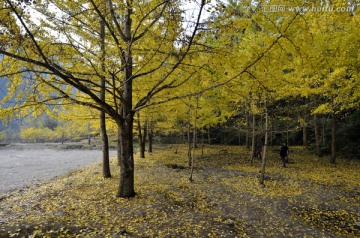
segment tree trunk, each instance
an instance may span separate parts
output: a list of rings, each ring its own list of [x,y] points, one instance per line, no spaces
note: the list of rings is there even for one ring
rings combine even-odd
[[[201,142],[201,146],[202,150],[201,153],[203,156],[204,152],[204,143],[205,145],[204,141],[205,143],[204,132],[201,132],[201,138],[202,138]]]
[[[109,147],[107,131],[106,126],[106,115],[104,110],[100,110],[100,126],[102,142],[102,154],[103,164],[102,162],[103,170],[103,177],[106,178],[110,178],[111,176],[110,166],[109,151]],[[101,57],[102,71],[105,72],[105,67],[104,63],[105,59],[105,25],[103,21],[101,21],[100,26],[101,48],[101,53],[102,51]],[[102,75],[100,83],[101,86],[100,91],[100,99],[103,101],[107,100],[106,99],[106,86],[105,79]]]
[[[138,132],[139,146],[140,158],[145,158],[145,151],[142,146],[143,144],[143,140],[142,131],[140,119],[139,117],[138,122]]]
[[[193,181],[193,175],[194,165],[195,153],[197,146],[197,119],[198,103],[199,99],[197,95],[196,99],[195,116],[194,126],[193,141],[193,146],[192,150],[193,150],[192,156],[191,167],[191,172],[189,180],[192,181]]]
[[[288,118],[290,118],[289,111],[289,101],[286,106],[287,115],[286,126],[286,142],[289,146],[289,129],[290,125],[289,127],[289,122]]]
[[[119,126],[120,130],[120,138],[122,151],[120,165],[120,178],[119,189],[117,195],[119,197],[127,198],[132,197],[136,195],[134,188],[134,170],[133,147],[133,121],[133,117],[130,116],[125,120],[122,121]]]
[[[266,106],[265,107],[265,139],[263,148],[263,152],[262,159],[261,168],[260,181],[259,181],[261,185],[264,185],[265,175],[265,174],[266,156],[268,140],[268,114]]]
[[[148,141],[148,151],[150,154],[153,150],[153,124],[150,120],[149,125]]]
[[[289,122],[287,119],[286,124],[286,143],[289,144]]]
[[[307,127],[305,123],[304,124],[302,128],[303,136],[303,146],[306,147],[307,147],[307,132],[306,131]]]
[[[121,134],[120,127],[118,127],[118,131],[117,146],[117,165],[120,166],[121,166],[121,162],[122,148],[122,143],[121,141],[122,139],[120,135]]]
[[[111,176],[110,164],[109,153],[109,148],[108,137],[106,129],[105,113],[104,111],[100,111],[100,123],[102,142],[102,150],[103,164],[102,162],[103,170],[103,177],[106,178],[110,178]]]
[[[210,128],[208,128],[208,129],[207,132],[208,130],[207,136],[208,134],[208,144],[211,145],[211,137]]]
[[[316,154],[319,157],[321,157],[320,140],[319,135],[318,121],[317,116],[318,115],[314,114],[314,122],[315,138]]]
[[[119,107],[122,108],[122,119],[117,123],[120,129],[121,145],[122,152],[121,156],[120,173],[120,179],[119,188],[117,196],[125,198],[132,197],[136,195],[134,188],[134,169],[133,146],[133,129],[134,113],[132,110],[132,85],[133,81],[132,76],[133,62],[131,48],[132,35],[131,32],[132,21],[131,16],[133,12],[131,7],[129,6],[127,13],[125,17],[124,32],[125,39],[128,44],[128,48],[122,52],[124,59],[124,67],[123,98],[122,105]]]
[[[188,117],[188,139],[187,137],[188,141],[188,165],[190,166],[192,165],[192,161],[191,146],[191,135],[190,137],[191,133],[191,110],[189,106]]]
[[[256,117],[254,113],[252,116],[252,142],[251,159],[251,166],[252,164],[256,154],[255,141],[256,143],[256,131],[255,129]]]
[[[145,158],[145,149],[146,145],[147,127],[147,122],[145,122],[144,127],[144,128],[142,128],[140,118],[140,114],[138,111],[138,119],[137,123],[138,131],[139,142],[140,158]],[[144,129],[144,133],[141,131]]]
[[[326,145],[326,141],[325,126],[325,122],[326,124],[325,120],[327,119],[323,118],[322,121],[322,131],[321,136],[322,146],[325,147]]]
[[[248,130],[250,130],[249,127],[249,114],[247,111],[246,116],[246,123],[245,121],[246,129],[246,133],[245,144],[247,149],[250,149],[249,138],[250,131]]]
[[[331,130],[332,134],[331,149],[331,158],[330,162],[334,164],[336,161],[336,122],[336,115],[334,112],[332,116]]]
[[[91,134],[90,123],[88,123],[88,145],[92,144],[91,143]]]
[[[145,150],[146,146],[147,130],[147,122],[145,122],[143,129],[142,138],[140,144],[140,158],[145,158]]]

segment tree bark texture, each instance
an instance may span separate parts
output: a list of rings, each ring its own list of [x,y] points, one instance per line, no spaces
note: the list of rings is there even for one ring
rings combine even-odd
[[[102,162],[103,172],[103,177],[106,178],[110,178],[111,176],[110,164],[109,153],[109,147],[107,131],[106,126],[106,115],[104,110],[100,110],[100,126],[102,142],[102,156],[103,164]],[[105,68],[104,64],[105,58],[105,25],[103,21],[101,21],[100,26],[101,48],[102,55],[101,56],[102,71],[105,72]],[[100,80],[100,98],[103,102],[104,101],[106,100],[106,87],[105,78],[102,76]]]
[[[316,114],[314,114],[314,123],[315,139],[316,155],[319,157],[321,157],[320,140],[320,136],[318,124],[318,119]]]
[[[304,124],[302,128],[303,136],[303,146],[306,147],[307,147],[307,130],[306,132],[307,128],[306,124]]]
[[[251,159],[251,164],[252,164],[254,159],[256,155],[256,144],[255,146],[256,140],[256,131],[255,127],[256,121],[256,116],[254,113],[252,116],[252,142]]]
[[[265,118],[265,139],[263,148],[263,152],[262,159],[261,168],[260,181],[259,181],[261,185],[264,185],[265,175],[266,157],[267,148],[268,140],[268,123],[269,125],[268,118],[268,114],[267,109],[266,107]]]
[[[333,163],[337,162],[336,161],[336,125],[337,121],[336,120],[337,118],[335,113],[334,112],[332,116],[331,131],[332,136],[331,147],[331,158],[330,162]]]
[[[149,124],[148,139],[148,151],[149,153],[153,152],[153,124],[150,120]]]
[[[136,194],[134,188],[134,169],[133,146],[133,131],[134,113],[132,110],[132,85],[133,81],[132,77],[133,63],[131,48],[131,34],[132,18],[131,20],[132,10],[129,6],[125,19],[124,33],[125,39],[128,43],[128,48],[122,52],[124,60],[124,79],[123,100],[120,106],[122,114],[122,119],[118,123],[120,130],[121,146],[122,150],[120,168],[120,181],[117,196],[125,198],[134,197]]]
[[[140,153],[140,158],[145,158],[146,138],[147,136],[147,122],[145,122],[143,128],[141,125],[140,117],[140,113],[138,113],[138,121],[137,125],[138,129],[139,145]]]

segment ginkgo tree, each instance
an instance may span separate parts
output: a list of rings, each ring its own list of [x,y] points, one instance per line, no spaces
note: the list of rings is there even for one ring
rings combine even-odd
[[[359,72],[357,44],[359,40],[358,28],[357,27],[359,23],[358,8],[353,7],[353,2],[338,2],[333,4],[349,7],[355,12],[338,12],[334,11],[316,12],[307,12],[302,14],[302,21],[299,21],[297,30],[292,33],[298,37],[292,37],[291,45],[287,48],[293,48],[291,56],[293,60],[288,66],[289,72],[284,79],[289,83],[283,87],[290,95],[312,100],[312,103],[307,105],[307,110],[313,114],[314,118],[316,148],[318,156],[320,155],[319,134],[317,119],[319,115],[330,115],[332,119],[332,142],[331,146],[332,150],[331,162],[335,163],[336,153],[336,121],[342,113],[358,108],[359,104]]]
[[[133,122],[135,112],[148,104],[149,100],[166,89],[175,87],[191,78],[175,78],[170,76],[176,73],[178,77],[182,62],[190,50],[200,22],[200,16],[206,1],[198,1],[198,13],[194,24],[189,24],[189,29],[184,29],[181,24],[182,14],[180,7],[181,1],[98,1],[94,0],[70,1],[47,1],[33,2],[30,7],[41,14],[40,23],[34,22],[26,8],[12,0],[5,0],[0,14],[8,14],[12,17],[9,19],[10,27],[1,25],[10,32],[12,26],[18,26],[14,34],[4,34],[0,51],[4,67],[2,75],[11,78],[9,98],[13,98],[19,87],[24,83],[23,77],[26,72],[31,72],[32,83],[28,88],[34,98],[23,101],[26,95],[17,95],[17,102],[23,102],[21,106],[29,106],[32,102],[35,108],[41,102],[54,101],[59,104],[65,100],[91,107],[105,112],[114,119],[118,126],[122,150],[121,161],[121,172],[118,197],[131,197],[135,195],[134,183],[133,138]],[[140,84],[145,80],[150,83],[142,89],[148,92],[134,104],[133,100],[133,84]],[[100,97],[101,86],[100,79],[105,79],[106,94],[111,94],[112,100],[108,101]],[[101,49],[100,44],[100,20],[105,26],[105,48]],[[2,110],[3,116],[11,110]],[[156,71],[156,77],[150,77]],[[101,55],[106,51],[106,56]]]
[[[86,0],[73,1],[47,0],[32,3],[28,8],[23,8],[22,4],[15,4],[16,0],[6,0],[2,3],[1,14],[10,15],[10,25],[1,25],[7,30],[1,40],[7,44],[0,44],[1,62],[4,66],[0,75],[9,77],[9,95],[4,101],[12,100],[17,102],[15,109],[23,108],[35,112],[44,104],[60,105],[70,102],[90,107],[104,112],[115,121],[119,129],[119,140],[121,144],[121,174],[117,197],[131,197],[135,195],[134,181],[133,134],[134,117],[137,111],[148,107],[191,96],[197,98],[205,92],[228,83],[245,73],[271,51],[288,30],[298,14],[294,13],[283,19],[281,27],[268,20],[259,9],[260,3],[255,4],[258,8],[249,8],[248,16],[239,20],[230,19],[226,25],[215,19],[214,24],[200,24],[202,20],[201,15],[208,1],[193,1],[197,7],[195,13],[188,15],[180,8],[187,1],[154,0],[150,1]],[[203,84],[198,84],[195,91],[192,87],[201,71],[214,68],[215,73]],[[36,21],[28,11],[29,7],[41,15]],[[1,111],[2,117],[12,113],[15,108],[8,108]],[[201,26],[214,26],[214,31],[208,31]],[[16,26],[14,33],[9,30],[10,26]],[[24,75],[28,75],[28,80],[24,80]],[[227,63],[222,62],[226,55]],[[204,60],[195,60],[201,56]],[[262,28],[262,23],[268,26]],[[238,37],[232,37],[235,32]],[[46,107],[48,111],[53,107]]]

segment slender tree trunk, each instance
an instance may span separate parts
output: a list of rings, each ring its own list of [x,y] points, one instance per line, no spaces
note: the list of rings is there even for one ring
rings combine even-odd
[[[137,123],[138,131],[139,142],[140,158],[145,158],[145,149],[146,145],[147,127],[147,122],[144,123],[144,128],[142,128],[140,118],[140,114],[138,111],[138,119]],[[141,131],[144,130],[144,133]]]
[[[261,185],[264,185],[265,175],[266,157],[267,148],[268,140],[268,123],[269,125],[268,118],[268,113],[266,105],[265,106],[265,139],[263,148],[263,152],[262,159],[261,168],[260,181],[259,181]]]
[[[193,142],[193,146],[192,151],[193,151],[192,155],[191,168],[191,172],[189,180],[192,181],[193,181],[193,175],[194,165],[195,153],[197,146],[197,119],[198,103],[199,99],[200,98],[196,97],[195,118],[194,125]]]
[[[141,138],[140,145],[139,143],[140,149],[140,158],[145,158],[146,143],[147,133],[147,122],[145,122],[143,127],[142,128],[143,132]]]
[[[289,101],[286,106],[287,115],[286,126],[286,142],[289,146],[289,122],[288,118],[290,118],[289,111]]]
[[[211,145],[211,136],[210,129],[209,127],[207,131],[208,133],[207,132],[208,137],[208,144]]]
[[[334,164],[336,161],[336,123],[337,123],[336,119],[336,115],[337,114],[333,113],[332,118],[331,129],[332,133],[331,150],[331,158],[330,162]]]
[[[250,130],[249,125],[249,112],[247,112],[246,115],[246,123],[245,121],[246,129],[246,140],[245,138],[246,142],[245,140],[246,148],[249,149],[250,149],[249,138],[250,131],[248,130]]]
[[[303,146],[306,147],[307,147],[307,132],[306,131],[307,127],[305,123],[304,124],[302,128],[303,136]]]
[[[103,164],[102,162],[103,170],[103,177],[106,178],[110,178],[111,176],[110,166],[109,151],[109,147],[107,131],[106,126],[106,115],[104,110],[100,110],[100,126],[102,142],[102,154]],[[105,73],[105,66],[104,64],[106,51],[105,53],[105,25],[103,21],[101,21],[100,26],[101,48],[101,56],[102,72]],[[105,79],[102,75],[100,84],[101,85],[100,92],[100,99],[103,101],[107,100],[106,99],[106,86]]]
[[[286,124],[286,143],[289,144],[289,122],[287,119]]]
[[[325,129],[325,125],[326,121],[325,123],[325,118],[322,118],[322,131],[321,135],[322,145],[324,148],[326,145],[326,140]]]
[[[187,131],[188,137],[187,136],[188,141],[188,165],[190,166],[192,165],[192,161],[191,146],[191,109],[189,106],[188,117],[188,133]]]
[[[103,170],[103,177],[106,178],[110,178],[111,176],[110,164],[109,153],[109,148],[108,137],[106,129],[105,112],[101,111],[100,114],[100,126],[101,130],[102,146],[102,150],[103,164],[102,162]]]
[[[314,122],[315,138],[316,154],[319,157],[321,157],[320,140],[319,136],[318,119],[316,114],[314,114]]]
[[[88,123],[87,127],[88,125],[88,145],[92,144],[91,143],[91,134],[90,123]]]
[[[256,117],[254,113],[252,116],[252,142],[251,159],[251,166],[252,164],[254,159],[256,155],[256,129],[255,131]]]
[[[150,120],[149,125],[148,141],[148,151],[149,153],[153,152],[153,124]]]
[[[204,141],[205,143],[204,132],[201,132],[201,138],[202,138],[201,142],[201,146],[202,150],[201,153],[203,156],[204,152],[204,143],[205,145]]]

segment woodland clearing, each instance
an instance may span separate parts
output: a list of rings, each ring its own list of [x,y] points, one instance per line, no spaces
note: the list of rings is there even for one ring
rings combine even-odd
[[[115,192],[118,185],[119,173],[115,158],[111,160],[113,179],[103,179],[101,173],[101,165],[97,164],[74,171],[67,175],[21,191],[14,191],[0,198],[0,237],[174,237],[358,237],[360,233],[356,223],[360,221],[360,184],[359,177],[360,161],[339,159],[336,164],[330,164],[328,157],[316,158],[307,150],[300,147],[291,148],[289,168],[283,169],[277,154],[278,147],[270,150],[267,162],[265,187],[259,186],[259,159],[250,166],[249,152],[245,147],[231,146],[209,146],[197,148],[193,181],[189,182],[190,170],[187,166],[187,150],[185,145],[159,146],[143,160],[135,156],[135,185],[137,196],[131,199],[115,198]]]

